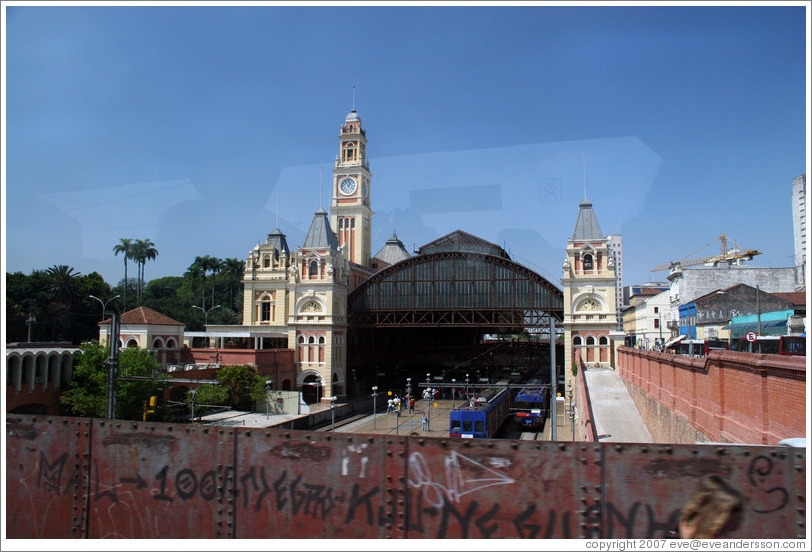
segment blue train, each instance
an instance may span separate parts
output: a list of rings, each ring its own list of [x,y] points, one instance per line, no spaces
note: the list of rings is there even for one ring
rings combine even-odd
[[[550,388],[546,386],[536,385],[522,388],[516,396],[513,404],[514,418],[516,423],[520,428],[531,429],[541,429],[548,412],[549,404]]]
[[[510,411],[510,392],[506,389],[493,388],[474,399],[474,404],[452,410],[450,414],[450,437],[465,438],[492,438],[496,432],[508,416]]]

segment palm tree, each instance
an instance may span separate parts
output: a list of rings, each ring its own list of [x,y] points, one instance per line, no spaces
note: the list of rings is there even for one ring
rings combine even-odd
[[[149,239],[144,240],[136,239],[132,247],[133,251],[131,257],[138,265],[138,270],[137,287],[139,300],[142,296],[144,284],[144,268],[147,260],[153,260],[158,256],[158,251],[154,247],[155,244]]]
[[[194,261],[193,266],[197,266],[202,269],[205,277],[207,272],[211,272],[213,276],[219,271],[222,263],[221,259],[208,255],[203,256],[197,256]],[[215,290],[214,283],[214,278],[212,278],[212,306],[215,302],[214,291]]]
[[[143,255],[141,271],[141,288],[142,294],[145,283],[145,262],[148,261],[155,260],[158,254],[158,250],[154,247],[155,245],[150,239],[146,239],[143,243],[143,249],[142,253]]]
[[[191,280],[192,293],[196,301],[196,297],[197,284],[201,278],[205,278],[205,272],[204,270],[197,261],[198,257],[189,267],[183,276]],[[202,295],[203,300],[202,305],[205,310],[205,289]]]
[[[71,314],[71,306],[78,290],[78,284],[75,277],[81,276],[79,272],[74,272],[74,268],[64,265],[56,265],[46,270],[45,275],[49,292],[53,301],[49,305],[48,310],[52,325],[52,340],[64,334],[72,325],[70,320]]]
[[[46,270],[46,277],[49,283],[49,291],[53,299],[59,302],[69,304],[75,296],[77,291],[77,285],[76,278],[82,274],[78,272],[74,272],[74,268],[66,265],[55,265]]]
[[[123,305],[124,311],[126,311],[126,292],[128,284],[128,259],[132,258],[131,254],[133,250],[133,240],[128,238],[121,238],[120,243],[114,246],[114,253],[116,257],[119,253],[123,253],[124,257],[125,275],[124,282]]]
[[[226,258],[223,262],[223,269],[229,277],[230,304],[232,311],[234,308],[234,292],[235,288],[239,290],[239,285],[244,275],[245,267],[245,262],[237,258]]]

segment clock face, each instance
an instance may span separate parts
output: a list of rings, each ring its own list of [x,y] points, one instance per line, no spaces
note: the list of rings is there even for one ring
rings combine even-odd
[[[598,302],[593,299],[586,299],[580,303],[578,310],[581,311],[596,311],[600,309]]]
[[[347,177],[340,181],[339,185],[339,189],[343,195],[351,195],[356,191],[357,187],[357,182],[353,178]]]

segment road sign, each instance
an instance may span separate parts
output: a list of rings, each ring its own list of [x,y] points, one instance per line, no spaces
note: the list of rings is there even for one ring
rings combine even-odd
[[[751,332],[747,332],[745,337],[748,342],[755,342],[757,338],[757,334],[755,332],[749,331]]]

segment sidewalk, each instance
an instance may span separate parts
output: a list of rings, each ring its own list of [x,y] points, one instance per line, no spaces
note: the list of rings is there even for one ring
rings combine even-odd
[[[626,442],[649,443],[653,442],[651,435],[629,394],[625,385],[616,371],[604,368],[590,368],[584,371],[588,394],[592,407],[595,422],[598,442]]]

